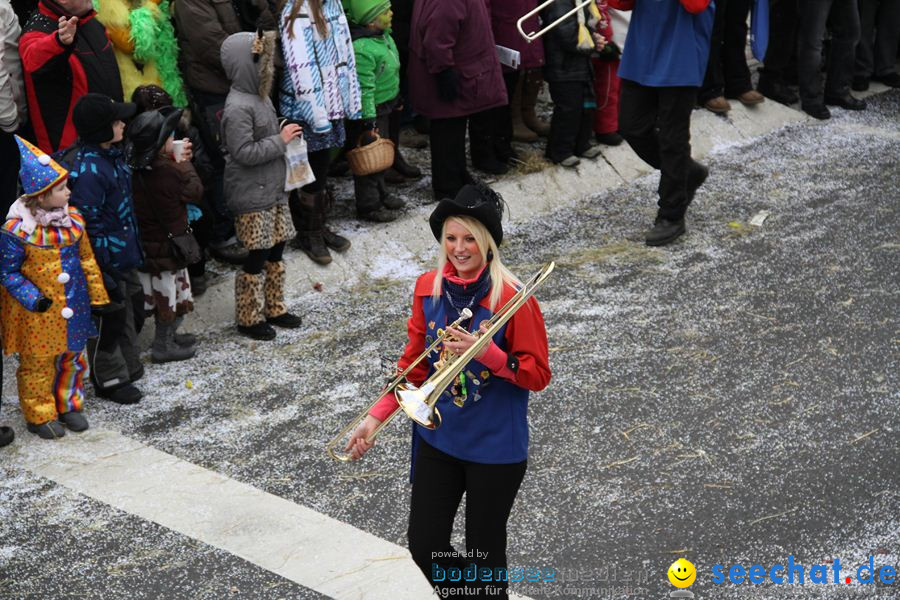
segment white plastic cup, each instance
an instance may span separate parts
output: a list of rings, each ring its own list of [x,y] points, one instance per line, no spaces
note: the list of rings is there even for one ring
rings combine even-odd
[[[186,140],[173,140],[173,155],[175,162],[183,162],[184,158],[184,151],[186,144]]]

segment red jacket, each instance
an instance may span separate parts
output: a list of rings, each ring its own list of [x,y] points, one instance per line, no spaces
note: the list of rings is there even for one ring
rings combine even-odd
[[[79,18],[76,35],[72,44],[65,46],[60,42],[57,33],[60,14],[42,1],[38,7],[38,11],[29,18],[19,42],[19,52],[22,60],[29,113],[38,145],[44,151],[50,153],[69,146],[76,140],[76,134],[72,119],[72,109],[79,98],[89,92],[103,93],[119,103],[124,99],[118,67],[113,50],[104,27],[95,17],[95,11]]]
[[[551,377],[548,356],[548,346],[545,324],[537,302],[533,296],[508,322],[505,335],[507,343],[508,353],[500,349],[496,344],[492,344],[480,361],[497,376],[506,379],[522,388],[533,391],[540,391],[548,385]],[[431,271],[419,277],[415,287],[412,314],[407,323],[409,340],[402,356],[398,362],[398,369],[404,370],[425,350],[427,325],[425,321],[424,302],[430,301],[436,271]],[[373,407],[369,414],[382,421],[400,407],[393,394],[389,394]],[[427,359],[421,361],[407,376],[407,380],[420,386],[427,378],[432,363]],[[517,291],[506,285],[498,305],[503,306]],[[518,368],[513,372],[508,366],[508,354],[513,355],[518,361]],[[489,308],[490,292],[479,302],[482,307]]]

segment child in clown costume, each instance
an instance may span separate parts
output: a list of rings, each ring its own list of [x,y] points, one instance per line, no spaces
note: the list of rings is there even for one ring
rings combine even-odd
[[[105,26],[114,48],[122,82],[124,97],[129,98],[137,87],[144,85],[160,85],[173,99],[175,106],[183,108],[188,104],[178,66],[178,47],[170,17],[170,0],[100,0],[94,3],[99,21]]]
[[[91,321],[91,308],[107,305],[109,301],[80,213],[68,204],[67,171],[30,143],[16,136],[21,156],[20,178],[25,192],[11,207],[0,232],[0,310],[3,328],[3,345],[6,353],[19,353],[17,377],[20,404],[29,431],[45,439],[54,439],[65,435],[64,423],[71,431],[83,431],[89,427],[83,414],[84,380],[88,367],[84,352],[87,339],[98,334]]]

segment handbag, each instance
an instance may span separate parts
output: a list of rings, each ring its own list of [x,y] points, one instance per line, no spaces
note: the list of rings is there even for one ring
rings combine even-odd
[[[182,264],[184,267],[198,263],[203,257],[203,252],[199,244],[193,234],[192,228],[188,225],[184,232],[176,234],[168,231],[155,209],[153,209],[154,204],[147,195],[148,200],[147,205],[150,206],[154,217],[162,230],[166,231],[167,238],[169,242],[171,252],[178,264]],[[139,180],[142,189],[146,196],[147,192],[143,177],[138,174],[135,178]]]

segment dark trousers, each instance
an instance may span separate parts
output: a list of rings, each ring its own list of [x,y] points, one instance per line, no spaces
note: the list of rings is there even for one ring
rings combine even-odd
[[[476,597],[493,598],[507,598],[507,582],[465,582],[433,581],[434,565],[445,571],[449,567],[463,568],[474,561],[479,568],[506,569],[507,523],[510,512],[527,467],[527,461],[511,464],[482,464],[465,461],[452,457],[417,438],[418,443],[413,478],[408,536],[411,555],[430,583],[444,589],[450,588],[480,590]],[[454,551],[450,543],[454,519],[464,492],[466,496],[465,530],[467,552],[474,554],[472,558],[452,558],[445,555]],[[502,594],[488,596],[485,586],[500,587]],[[433,553],[446,553],[438,557]]]
[[[213,167],[211,188],[208,192],[212,210],[212,216],[211,245],[218,245],[228,241],[235,235],[234,224],[234,218],[228,209],[225,201],[224,188],[224,173],[225,163],[220,140],[220,128],[221,112],[224,108],[226,96],[191,90],[191,95],[195,108],[195,117],[194,121],[197,126]]]
[[[857,8],[856,0],[801,0],[801,15],[798,36],[798,70],[801,104],[805,106],[812,106],[824,104],[821,71],[820,73],[823,43],[827,23],[832,34],[827,62],[828,67],[825,85],[824,94],[830,96],[842,96],[848,93],[852,78],[855,59],[855,48],[860,36],[860,17]]]
[[[20,157],[14,134],[0,131],[0,165],[4,165],[0,171],[0,208],[4,220],[10,206],[14,203],[18,196],[18,176]]]
[[[593,91],[591,82],[570,82],[548,81],[551,98],[554,104],[546,153],[546,157],[554,163],[558,163],[573,155],[580,155],[591,146],[590,140],[592,132],[593,113],[585,108],[586,101],[593,99]]]
[[[795,85],[797,81],[797,34],[799,26],[799,0],[779,0],[771,3],[770,12],[770,37],[763,65],[760,69],[760,79],[767,79],[771,82],[786,85]]]
[[[503,77],[509,103],[505,105],[474,114],[469,119],[469,134],[470,152],[473,164],[477,167],[483,159],[492,156],[503,163],[508,162],[513,155],[512,142],[513,132],[511,102],[521,71],[503,71]]]
[[[462,187],[474,181],[467,169],[466,162],[466,125],[468,120],[467,116],[447,118],[432,118],[429,131],[431,154],[432,184],[435,199],[453,198]]]
[[[621,87],[619,122],[619,131],[639,157],[649,165],[661,171],[659,187],[658,217],[670,220],[676,220],[683,217],[687,208],[687,175],[692,165],[690,141],[690,125],[691,113],[696,101],[697,87],[647,87],[622,78]]]
[[[112,304],[113,309],[94,317],[99,334],[97,338],[90,339],[87,346],[91,375],[95,387],[105,391],[111,390],[131,382],[142,369],[137,342],[136,312],[138,308],[143,311],[143,290],[135,270],[120,273],[122,278],[115,281],[117,291],[124,296]]]
[[[283,253],[285,246],[285,242],[281,242],[272,247],[264,249],[250,250],[247,257],[242,266],[242,270],[246,273],[254,275],[261,274],[266,262],[270,262],[274,263],[283,260]]]
[[[861,35],[856,51],[854,76],[867,78],[884,76],[894,72],[900,36],[900,0],[859,0]]]
[[[388,194],[384,178],[384,171],[364,176],[353,175],[357,214],[361,216],[378,210],[381,206],[381,199]],[[365,132],[364,121],[348,121],[345,149],[350,150],[357,146],[359,136]],[[388,138],[390,131],[390,123],[393,104],[384,111],[380,111],[375,120],[375,124],[381,137]]]
[[[703,85],[698,94],[698,101],[702,103],[719,96],[735,98],[752,89],[751,76],[747,64],[745,50],[748,30],[747,20],[750,9],[750,0],[716,0],[715,20],[710,49],[710,55]]]

